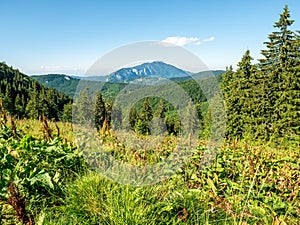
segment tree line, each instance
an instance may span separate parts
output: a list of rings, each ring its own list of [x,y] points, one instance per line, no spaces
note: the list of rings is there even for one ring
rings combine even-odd
[[[288,6],[285,7],[278,20],[274,25],[275,31],[268,35],[268,41],[264,42],[266,49],[261,51],[263,58],[258,60],[256,64],[252,64],[253,58],[248,49],[237,66],[237,70],[234,72],[232,66],[228,67],[222,78],[222,86],[224,94],[227,114],[227,137],[252,138],[268,140],[275,138],[282,138],[292,140],[299,140],[300,134],[300,40],[299,31],[294,31],[290,28],[294,21],[290,17]]]

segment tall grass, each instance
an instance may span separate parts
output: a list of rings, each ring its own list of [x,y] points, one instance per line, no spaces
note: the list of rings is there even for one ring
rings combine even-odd
[[[59,225],[68,224],[173,224],[231,224],[235,225],[258,224],[292,224],[299,225],[300,217],[300,148],[296,146],[290,147],[288,143],[284,143],[280,146],[251,145],[240,141],[232,141],[221,148],[213,163],[203,168],[201,164],[205,149],[205,142],[201,142],[186,165],[172,177],[164,180],[155,185],[137,187],[119,184],[106,178],[90,169],[74,180],[69,182],[62,187],[63,194],[61,203],[50,206],[46,204],[35,216],[36,224],[55,224]],[[120,160],[124,160],[130,164],[137,165],[150,164],[159,160],[158,155],[167,157],[171,148],[176,141],[176,137],[167,137],[157,149],[146,152],[136,152],[123,146],[109,133],[103,143],[110,151],[112,156]],[[16,126],[36,137],[40,137],[44,129],[41,121],[16,121]],[[68,124],[58,123],[63,141],[73,142],[72,125]],[[12,215],[12,211],[5,202],[0,202],[0,223],[9,224],[2,219]],[[56,127],[54,123],[48,123],[54,134]]]
[[[109,180],[94,172],[88,173],[71,184],[65,189],[67,197],[65,205],[44,210],[44,224],[183,224],[273,224],[296,224],[300,221],[299,210],[300,203],[299,199],[300,181],[299,163],[300,149],[282,151],[278,149],[246,146],[242,143],[236,143],[234,147],[228,146],[221,149],[215,162],[203,170],[199,170],[200,156],[204,147],[200,147],[189,163],[178,173],[171,178],[155,185],[143,187],[135,187],[122,185]]]

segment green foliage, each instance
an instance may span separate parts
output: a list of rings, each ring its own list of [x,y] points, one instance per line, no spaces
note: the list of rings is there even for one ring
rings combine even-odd
[[[91,92],[95,92],[101,87],[101,91],[102,95],[105,100],[113,100],[117,94],[128,84],[122,83],[113,83],[103,82],[95,80],[84,80],[84,77],[81,81],[79,78],[75,78],[70,76],[59,74],[50,74],[48,75],[38,75],[32,76],[32,78],[41,83],[47,87],[52,88],[54,88],[59,91],[64,93],[70,97],[76,97],[76,95],[82,90],[77,90],[78,86],[86,87],[90,87],[89,88]]]
[[[79,94],[79,97],[76,98],[74,102],[73,118],[73,122],[77,124],[87,125],[91,126],[94,124],[95,120],[94,111],[95,113],[95,107],[94,102],[89,92],[89,89],[84,89],[86,90],[82,90]]]
[[[269,35],[269,41],[265,42],[267,49],[262,50],[263,57],[258,65],[251,65],[252,58],[248,50],[238,64],[238,68],[236,72],[232,72],[232,68],[227,70],[223,77],[222,85],[226,102],[227,120],[227,135],[232,138],[237,137],[258,138],[263,140],[282,139],[293,141],[298,141],[300,132],[299,119],[299,113],[300,109],[299,98],[300,89],[299,87],[300,43],[299,35],[288,28],[295,22],[291,20],[287,5],[274,26],[277,30]]]
[[[250,78],[254,72],[254,68],[250,62],[254,59],[250,56],[250,52],[248,49],[238,64],[238,68],[235,74],[232,70],[232,67],[227,70],[224,75],[223,86],[224,95],[226,102],[227,124],[227,135],[231,136],[241,136],[244,131],[244,126],[246,122],[248,113],[247,105],[251,98],[249,98],[250,87]]]
[[[165,122],[167,129],[167,130],[169,134],[178,135],[181,130],[181,122],[177,111],[175,110],[170,111],[166,112],[165,117]]]
[[[102,96],[100,92],[96,93],[95,113],[95,125],[98,131],[103,127],[103,124],[105,120],[106,116],[106,111],[105,104],[103,100]]]
[[[64,105],[63,111],[62,113],[61,120],[64,122],[72,122],[72,116],[73,104],[71,103],[69,104]]]
[[[199,129],[200,123],[198,119],[199,118],[198,114],[197,109],[194,104],[190,101],[186,107],[183,111],[183,119],[181,122],[181,129],[184,137],[193,136],[197,135],[196,136],[197,139],[199,136]]]
[[[129,119],[129,123],[132,130],[134,130],[137,122],[138,120],[138,113],[135,107],[134,107],[130,110]]]
[[[56,74],[52,74],[50,75],[38,75],[32,76],[32,78],[46,86],[50,88],[54,88],[62,92],[71,97],[74,97],[78,84],[80,80],[78,79],[63,75]]]
[[[178,173],[171,178],[165,180],[155,185],[138,187],[119,184],[102,177],[94,172],[88,173],[77,180],[66,188],[66,202],[61,206],[45,209],[39,217],[43,224],[159,224],[271,224],[275,221],[284,224],[297,224],[299,220],[299,167],[297,161],[300,155],[300,151],[292,149],[270,149],[266,147],[255,148],[241,143],[233,143],[235,144],[221,148],[214,163],[203,168],[202,157],[207,147],[199,146],[193,150],[193,154],[189,163]],[[120,151],[115,154],[125,155]],[[152,160],[149,155],[148,160]]]
[[[3,107],[12,115],[21,118],[27,117],[30,118],[37,118],[43,114],[49,119],[60,120],[60,112],[62,112],[64,105],[70,103],[71,99],[62,93],[52,89],[46,88],[42,85],[31,78],[8,66],[4,63],[0,63],[0,97],[3,103]]]
[[[47,141],[39,140],[27,135],[23,135],[18,131],[15,135],[13,130],[3,125],[0,132],[0,178],[0,201],[9,202],[16,211],[23,201],[25,205],[24,213],[28,213],[27,217],[40,212],[43,207],[50,207],[55,205],[62,204],[64,195],[63,189],[66,184],[77,176],[77,174],[84,171],[85,167],[84,161],[77,149],[68,144],[63,144],[62,140],[58,138]],[[18,196],[12,192],[12,184]],[[18,200],[11,201],[14,198]]]
[[[141,110],[141,112],[138,120],[135,126],[135,129],[138,133],[143,134],[145,135],[150,134],[150,123],[153,117],[153,114],[152,109],[150,105],[149,98],[145,98],[143,106]]]

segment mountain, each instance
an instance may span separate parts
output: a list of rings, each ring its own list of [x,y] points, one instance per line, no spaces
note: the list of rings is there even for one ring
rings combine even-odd
[[[208,71],[204,71],[192,74],[192,75],[184,77],[179,77],[171,78],[169,79],[176,82],[180,82],[193,79],[196,80],[204,78],[210,76],[214,76],[218,79],[220,79],[221,75],[225,73],[225,71],[223,70],[210,70]]]
[[[71,97],[73,97],[76,91],[77,86],[80,81],[80,79],[73,77],[75,76],[71,76],[60,74],[50,74],[46,75],[35,75],[31,76],[32,78],[46,86],[50,88],[54,88],[62,92]]]
[[[134,67],[128,68],[123,68],[114,72],[110,74],[106,81],[109,82],[129,82],[136,79],[147,77],[160,77],[170,79],[168,78],[182,77],[186,77],[191,75],[191,73],[180,69],[172,65],[164,63],[165,62],[156,61],[154,62],[148,63],[144,63],[140,65]]]
[[[88,77],[84,76],[73,76],[61,74],[37,75],[31,77],[49,88],[54,88],[66,94],[71,97],[74,97],[79,83],[81,87],[88,87],[91,92],[102,87],[101,90],[105,99],[113,99],[125,85],[132,80],[137,78],[152,77],[157,76],[157,74],[162,74],[162,76],[168,79],[186,87],[191,95],[197,95],[198,89],[194,87],[196,83],[192,81],[192,77],[197,80],[213,75],[219,80],[221,79],[221,75],[226,71],[221,70],[205,71],[193,74],[179,69],[174,66],[161,62],[154,62],[150,63],[145,63],[135,67],[121,69],[109,75]]]
[[[0,100],[2,104],[1,106],[12,115],[21,118],[26,117],[33,118],[37,118],[43,113],[48,119],[52,119],[59,120],[62,110],[63,112],[64,105],[71,103],[72,99],[67,96],[63,93],[51,88],[46,87],[32,78],[7,65],[4,63],[0,63]]]
[[[46,75],[34,75],[30,77],[41,83],[47,87],[56,89],[59,91],[64,93],[68,96],[73,98],[76,93],[83,89],[88,88],[91,93],[93,93],[101,88],[102,93],[104,98],[108,99],[116,96],[119,91],[127,84],[123,83],[113,83],[98,81],[94,79],[90,80],[88,78],[90,77],[82,77],[72,76],[61,74],[50,74]]]

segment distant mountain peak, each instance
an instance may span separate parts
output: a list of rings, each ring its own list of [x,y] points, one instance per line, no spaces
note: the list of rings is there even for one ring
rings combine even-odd
[[[152,62],[147,62],[133,67],[127,68],[123,68],[116,71],[109,75],[106,81],[109,82],[129,82],[136,79],[148,77],[160,77],[168,79],[171,78],[181,77],[185,77],[190,75],[192,74],[188,72],[178,68],[174,66],[161,61],[154,61]]]

